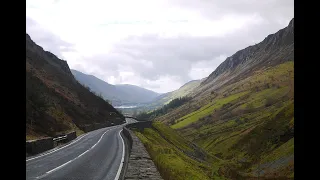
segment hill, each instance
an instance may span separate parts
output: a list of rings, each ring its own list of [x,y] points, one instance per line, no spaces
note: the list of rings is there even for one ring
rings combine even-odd
[[[171,127],[178,134],[190,141],[195,143],[209,155],[211,160],[215,159],[211,168],[214,179],[255,179],[259,177],[275,179],[293,179],[294,175],[293,167],[294,163],[294,55],[294,19],[292,19],[287,27],[266,37],[262,42],[239,51],[227,59],[203,81],[189,95],[192,99],[182,105],[155,119]],[[209,159],[205,160],[212,163]]]
[[[91,92],[77,81],[72,74],[66,61],[60,59],[50,52],[46,51],[31,40],[30,36],[26,33],[26,133],[27,139],[33,139],[48,136],[54,136],[60,133],[76,130],[78,135],[83,132],[85,127],[96,123],[117,124],[122,124],[124,118],[115,108],[100,97]]]
[[[167,104],[173,100],[179,98],[187,96],[191,96],[194,91],[200,84],[200,83],[204,81],[204,79],[200,79],[202,80],[193,80],[188,82],[182,86],[178,89],[167,93],[162,94],[153,99],[153,101],[143,106],[138,108],[138,111],[150,111],[161,108],[162,106]]]
[[[145,103],[149,102],[160,94],[157,93],[134,85],[123,84],[115,85],[109,84],[106,82],[92,75],[88,75],[83,73],[76,70],[71,70],[72,73],[78,81],[88,87],[95,92],[99,94],[104,98],[111,101],[113,105],[119,106],[121,105],[132,104]]]

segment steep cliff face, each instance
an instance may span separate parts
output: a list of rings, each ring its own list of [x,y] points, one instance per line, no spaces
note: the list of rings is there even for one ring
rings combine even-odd
[[[268,35],[263,41],[255,45],[246,48],[235,53],[235,54],[228,58],[216,68],[216,70],[211,73],[206,80],[201,83],[202,86],[208,85],[217,88],[221,86],[229,81],[235,77],[234,81],[239,80],[248,76],[252,72],[266,66],[274,66],[282,63],[286,61],[294,61],[294,19],[292,19],[287,27],[273,34]]]
[[[121,124],[123,121],[123,116],[114,108],[100,97],[97,96],[79,83],[72,74],[66,61],[61,60],[51,53],[43,50],[43,48],[34,43],[27,33],[26,38],[26,118],[27,138],[35,138],[43,136],[52,136],[58,133],[74,130],[80,132],[87,126],[89,126],[95,123],[116,124]]]

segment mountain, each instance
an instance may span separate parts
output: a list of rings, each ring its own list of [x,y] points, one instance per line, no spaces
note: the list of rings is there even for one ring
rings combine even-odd
[[[149,102],[154,98],[158,96],[159,94],[150,90],[145,89],[134,85],[123,84],[117,85],[112,85],[94,76],[85,74],[76,70],[71,70],[72,73],[78,81],[86,86],[87,86],[95,92],[99,94],[104,98],[111,101],[113,105],[119,105],[132,104],[145,103]]]
[[[189,95],[191,95],[193,92],[200,84],[200,83],[205,80],[203,79],[199,80],[192,80],[188,82],[182,86],[178,89],[167,93],[162,94],[155,98],[153,100],[151,103],[147,104],[143,107],[145,109],[143,110],[148,110],[148,111],[159,108],[166,104],[168,104],[171,100]]]
[[[229,57],[222,63],[206,78],[187,95],[192,99],[161,116],[157,116],[154,121],[165,124],[174,130],[175,134],[180,136],[195,144],[207,153],[208,157],[203,161],[210,166],[207,173],[210,179],[255,179],[259,177],[265,179],[293,179],[294,175],[293,169],[294,165],[294,19],[292,19],[288,26],[273,34],[268,35],[262,42],[239,51]],[[146,137],[150,136],[149,131],[139,132]],[[167,166],[166,173],[173,171]],[[161,147],[150,147],[150,149],[161,149]],[[188,150],[182,149],[180,153],[184,153]],[[156,133],[165,134],[166,132],[159,131]],[[162,162],[159,166],[166,163]]]
[[[134,102],[143,103],[149,102],[153,99],[160,95],[160,94],[150,90],[142,88],[138,86],[126,84],[117,84],[119,85],[115,85],[117,90],[125,93],[130,95],[130,101]]]
[[[91,126],[97,123],[111,125],[111,123],[116,124],[122,124],[124,117],[115,108],[100,97],[91,92],[77,81],[72,74],[66,61],[60,59],[50,52],[46,51],[31,40],[30,36],[26,33],[26,133],[27,139],[33,139],[48,136],[54,136],[57,134],[75,130],[78,135],[84,131],[86,127]]]
[[[202,92],[212,88],[216,89],[220,87],[225,84],[230,84],[240,80],[251,75],[253,72],[265,67],[272,67],[285,62],[294,60],[294,19],[292,19],[289,24],[286,28],[280,30],[274,34],[269,35],[261,42],[253,46],[248,47],[235,53],[235,54],[228,58],[216,68],[216,70],[211,73],[206,80],[201,83],[202,88],[198,92]]]

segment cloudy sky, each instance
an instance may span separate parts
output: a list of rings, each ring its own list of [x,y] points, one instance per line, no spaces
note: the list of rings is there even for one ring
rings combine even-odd
[[[294,15],[294,0],[288,0],[169,0],[90,0],[26,0],[26,31],[37,44],[57,55],[58,57],[67,61],[71,69],[75,69],[84,73],[93,75],[111,84],[134,84],[161,93],[175,90],[190,80],[205,78],[222,62],[237,51],[261,41],[269,34],[274,33],[280,29],[286,27]]]

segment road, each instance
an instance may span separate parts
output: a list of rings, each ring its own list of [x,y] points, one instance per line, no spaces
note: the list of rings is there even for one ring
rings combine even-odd
[[[37,179],[48,180],[58,179],[79,180],[118,180],[121,172],[124,156],[124,142],[120,134],[123,128],[123,125],[118,125],[93,131],[80,136],[66,145],[26,159],[26,179],[29,180]],[[136,122],[132,119],[126,119],[127,123]]]

